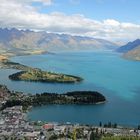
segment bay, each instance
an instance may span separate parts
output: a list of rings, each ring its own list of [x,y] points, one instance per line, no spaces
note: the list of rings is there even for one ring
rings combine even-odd
[[[17,71],[15,70],[0,70],[0,84],[6,84],[11,90],[22,91],[26,93],[33,93],[31,94],[46,92],[50,92],[63,93],[68,91],[81,90],[94,90],[101,92],[107,99],[107,103],[99,105],[51,105],[38,107],[34,107],[28,114],[28,119],[33,120],[37,120],[59,122],[70,122],[75,123],[94,124],[98,124],[101,120],[104,124],[110,121],[116,123],[124,125],[136,125],[140,124],[140,109],[139,111],[140,103],[140,74],[139,76],[140,68],[140,62],[136,61],[132,61],[121,58],[120,54],[111,52],[77,52],[73,53],[62,53],[42,55],[23,56],[14,57],[10,60],[34,67],[40,68],[44,70],[76,75],[85,79],[82,83],[70,84],[63,84],[39,83],[18,81],[10,81],[7,76]]]

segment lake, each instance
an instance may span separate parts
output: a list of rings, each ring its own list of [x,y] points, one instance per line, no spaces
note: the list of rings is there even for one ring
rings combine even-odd
[[[97,124],[101,121],[104,123],[110,122],[117,123],[123,125],[130,125],[135,126],[140,124],[140,87],[140,62],[136,61],[132,61],[121,58],[120,54],[112,52],[77,52],[73,53],[62,53],[42,55],[24,56],[13,57],[11,60],[17,62],[34,67],[41,68],[41,69],[51,71],[68,74],[72,74],[84,78],[84,82],[73,84],[68,84],[44,83],[17,81],[12,81],[8,79],[8,75],[13,73],[18,70],[0,70],[0,83],[7,85],[9,89],[29,93],[36,94],[34,93],[49,92],[64,93],[68,91],[81,90],[89,90],[98,91],[102,93],[107,99],[107,103],[98,105],[51,105],[38,107],[34,107],[28,114],[28,119],[33,120],[37,120],[59,122],[69,122],[76,123],[93,124]]]

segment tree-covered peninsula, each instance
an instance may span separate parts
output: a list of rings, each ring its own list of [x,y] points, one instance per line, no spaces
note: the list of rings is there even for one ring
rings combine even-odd
[[[43,105],[48,104],[95,104],[104,103],[106,100],[104,96],[100,93],[95,91],[72,91],[74,92],[69,92],[62,94],[52,93],[48,93],[36,94],[33,99],[33,104],[38,105],[38,104],[42,105],[43,103]]]
[[[105,103],[106,102],[106,98],[100,93],[95,91],[77,91],[69,92],[62,94],[54,93],[50,93],[44,92],[46,93],[32,95],[30,94],[24,94],[21,92],[10,91],[6,86],[0,85],[0,100],[2,104],[0,106],[1,109],[8,107],[17,106],[17,105],[24,106],[22,107],[26,109],[25,110],[30,106],[48,105],[49,104],[78,104],[80,105],[85,104],[89,105],[92,104],[96,104]]]
[[[81,77],[70,75],[58,73],[50,72],[46,71],[42,71],[42,70],[38,68],[33,68],[25,65],[21,65],[23,64],[13,62],[6,59],[2,61],[1,60],[1,65],[3,68],[12,69],[17,69],[22,71],[13,74],[8,77],[12,80],[20,81],[24,81],[41,82],[58,83],[72,83],[81,82],[83,79]]]
[[[34,70],[24,71],[18,72],[9,76],[10,79],[13,80],[29,81],[42,82],[60,83],[74,83],[82,81],[82,78],[70,75],[63,74],[59,74],[50,72],[43,71],[36,69],[32,69]]]

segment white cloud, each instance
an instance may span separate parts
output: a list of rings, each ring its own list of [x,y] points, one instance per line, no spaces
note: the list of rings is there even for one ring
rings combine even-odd
[[[14,2],[25,4],[25,3],[28,4],[34,2],[39,2],[45,5],[51,5],[53,3],[52,0],[9,0],[9,1]],[[4,0],[7,1],[8,2],[8,0]]]
[[[40,2],[44,4],[45,5],[51,5],[52,4],[52,0],[31,0],[29,1],[36,2]]]
[[[124,23],[117,21],[113,19],[108,19],[101,21],[99,21],[87,18],[85,16],[81,15],[74,15],[68,16],[62,13],[56,13],[58,12],[48,14],[44,14],[40,13],[32,6],[31,5],[32,2],[41,2],[46,5],[48,5],[52,4],[52,0],[0,0],[0,27],[13,27],[25,29],[42,30],[44,30],[50,32],[66,33],[74,35],[80,35],[89,36],[113,40],[133,39],[140,38],[140,25],[131,23]]]
[[[106,25],[113,26],[119,26],[121,24],[117,21],[112,19],[106,19],[108,20],[104,20],[104,24]]]

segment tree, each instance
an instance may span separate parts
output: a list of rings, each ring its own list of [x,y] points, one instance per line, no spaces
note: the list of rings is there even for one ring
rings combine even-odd
[[[102,122],[101,123],[100,121],[99,126],[102,127]]]
[[[95,135],[93,131],[92,131],[90,135],[90,140],[96,140],[95,137]]]
[[[108,128],[111,128],[112,126],[111,122],[108,122]]]
[[[113,127],[116,128],[117,128],[117,123],[114,123]]]
[[[140,130],[140,125],[138,125],[138,130]]]

